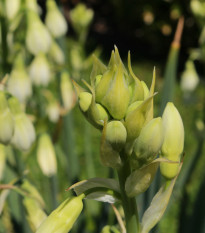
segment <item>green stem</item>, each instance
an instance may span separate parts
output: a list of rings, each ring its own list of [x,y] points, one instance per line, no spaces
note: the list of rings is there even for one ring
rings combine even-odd
[[[129,163],[125,161],[122,168],[118,170],[118,176],[120,187],[122,201],[122,205],[124,210],[125,218],[127,233],[135,233],[139,232],[139,220],[137,208],[136,199],[134,198],[129,198],[126,193],[125,188],[125,183],[127,178],[130,174],[131,172]]]

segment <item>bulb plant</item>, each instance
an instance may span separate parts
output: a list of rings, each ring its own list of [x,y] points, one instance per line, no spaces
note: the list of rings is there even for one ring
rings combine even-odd
[[[78,83],[73,82],[78,96],[80,110],[87,120],[96,128],[102,132],[102,136],[100,150],[100,160],[103,165],[115,169],[118,175],[118,180],[112,179],[94,178],[73,185],[70,189],[74,189],[78,196],[84,193],[85,197],[112,203],[116,201],[121,203],[124,211],[125,219],[125,226],[128,233],[140,232],[143,233],[149,232],[161,218],[168,204],[173,188],[175,182],[181,166],[181,159],[184,143],[184,131],[182,119],[176,107],[170,102],[167,104],[162,117],[154,118],[154,101],[155,71],[154,69],[152,83],[150,88],[134,74],[131,65],[130,52],[128,55],[128,70],[127,70],[120,57],[117,47],[111,52],[111,57],[107,68],[101,61],[94,57],[93,69],[90,76],[90,84],[83,80],[85,87],[81,87]],[[140,222],[136,201],[136,197],[147,190],[155,176],[159,165],[161,173],[164,178],[164,183],[153,199],[149,207],[145,212]]]

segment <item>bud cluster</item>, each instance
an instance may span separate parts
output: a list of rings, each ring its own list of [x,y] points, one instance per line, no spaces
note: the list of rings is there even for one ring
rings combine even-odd
[[[155,72],[154,70],[152,83],[149,90],[146,84],[138,79],[132,70],[130,59],[130,54],[128,54],[128,71],[125,67],[121,59],[117,47],[112,52],[108,66],[103,65],[96,57],[91,75],[91,85],[83,81],[88,88],[88,90],[82,88],[78,84],[74,83],[79,100],[79,105],[80,109],[89,122],[102,131],[101,150],[101,160],[104,165],[119,169],[122,165],[122,154],[126,155],[130,162],[131,167],[135,170],[151,162],[162,152],[162,156],[179,163],[181,154],[183,149],[183,136],[184,132],[182,120],[177,110],[172,103],[168,103],[162,118],[161,117],[153,118],[153,98],[156,93],[154,93],[155,77]],[[173,133],[175,137],[172,142],[172,137]],[[164,163],[165,168],[168,165]],[[175,145],[176,139],[178,143]],[[173,177],[168,175],[168,178]]]

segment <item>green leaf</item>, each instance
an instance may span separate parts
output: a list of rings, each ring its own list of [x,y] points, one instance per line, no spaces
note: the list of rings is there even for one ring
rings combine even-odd
[[[103,202],[113,203],[120,200],[120,192],[119,185],[117,181],[113,179],[99,178],[92,178],[90,179],[81,181],[73,185],[66,190],[70,190],[72,189],[75,191],[76,195],[79,195],[83,193],[85,194],[87,199],[91,199]]]
[[[138,170],[136,170],[133,172],[131,174],[127,179],[125,184],[125,188],[126,192],[129,197],[133,197],[141,193],[146,191],[148,189],[154,178],[159,165],[159,162],[155,163],[151,163]]]
[[[142,219],[141,229],[140,233],[147,233],[159,222],[165,211],[169,201],[177,177],[175,177],[170,183],[168,187],[167,187],[165,183],[156,194],[153,199],[149,207],[145,212]]]

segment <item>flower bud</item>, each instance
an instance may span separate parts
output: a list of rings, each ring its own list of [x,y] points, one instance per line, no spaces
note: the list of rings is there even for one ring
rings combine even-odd
[[[130,94],[127,82],[124,71],[124,68],[122,62],[118,63],[120,64],[117,64],[116,71],[113,76],[105,95],[101,101],[101,104],[106,107],[113,118],[120,120],[120,119],[124,118],[125,115],[129,104],[130,98]],[[117,63],[118,56],[119,56],[117,52],[116,53],[115,63]],[[102,81],[103,81],[103,76],[102,79],[98,85],[99,86],[100,86]]]
[[[185,92],[192,92],[197,86],[199,82],[199,78],[194,65],[193,61],[187,61],[186,63],[186,67],[184,72],[183,73],[181,77],[181,89]]]
[[[128,141],[132,141],[136,139],[139,135],[141,130],[145,123],[146,121],[148,111],[149,113],[150,104],[153,98],[153,96],[151,96],[148,98],[143,102],[139,105],[140,104],[136,102],[136,108],[132,111],[128,112],[125,118],[125,126],[127,130],[127,134],[128,138],[127,139]],[[133,105],[135,104],[134,102]]]
[[[37,229],[41,224],[47,217],[46,213],[43,210],[39,204],[35,199],[28,197],[24,197],[23,202],[23,204],[26,210],[26,217],[30,227],[32,230],[32,232],[36,232]]]
[[[50,49],[48,53],[49,53],[49,55],[55,63],[59,65],[63,65],[65,62],[65,57],[63,52],[58,44],[53,40],[52,44],[51,45]]]
[[[102,128],[105,119],[109,119],[108,113],[106,111],[101,104],[96,104],[94,99],[93,95],[88,92],[82,91],[79,95],[79,106],[81,110],[89,122],[95,126],[97,128]]]
[[[47,12],[45,20],[45,23],[52,35],[56,38],[60,37],[66,34],[68,28],[67,23],[64,17],[58,8],[55,1],[53,0],[47,0],[46,3],[47,8]]]
[[[92,100],[92,94],[88,92],[81,92],[79,95],[79,104],[80,108],[83,112],[87,112],[91,104]]]
[[[124,134],[119,136],[120,138],[116,144],[117,139],[117,135],[119,132],[121,130],[123,131],[123,126],[119,123],[117,121],[109,125],[108,132],[107,131],[107,127],[109,123],[107,125],[107,120],[106,122],[105,120],[103,129],[102,134],[100,149],[100,159],[102,164],[107,167],[111,167],[117,169],[121,167],[122,165],[122,161],[119,153],[121,145],[125,142],[122,141],[126,140],[125,136],[125,132],[122,133]],[[111,127],[112,129],[114,125],[117,125],[116,130],[117,134],[115,132],[113,136],[111,133]],[[113,147],[116,147],[118,144],[117,150]],[[124,135],[124,139],[123,137]]]
[[[116,70],[116,65],[114,64],[115,60],[115,55],[113,50],[111,56],[108,67],[108,69],[104,72],[102,76],[96,76],[96,91],[95,89],[96,97],[96,101],[100,103],[106,94],[108,89],[111,84],[111,82]]]
[[[14,19],[17,14],[19,11],[21,4],[21,0],[14,0],[16,1],[11,0],[7,0],[5,1],[5,5],[6,15],[9,20],[10,20]]]
[[[60,111],[59,102],[58,104],[57,100],[53,100],[49,101],[49,102],[47,106],[46,111],[46,112],[50,121],[54,123],[56,123],[59,119],[60,115]]]
[[[45,133],[40,136],[37,149],[37,160],[40,167],[44,175],[50,177],[56,174],[57,170],[57,164],[55,150],[49,135]]]
[[[159,117],[153,119],[146,124],[142,129],[139,136],[134,143],[133,154],[134,159],[137,160],[141,164],[145,164],[152,161],[157,155],[161,148],[163,141],[163,126],[161,117]]]
[[[72,108],[75,104],[76,100],[76,97],[71,80],[69,75],[68,72],[62,72],[61,75],[61,84],[60,82],[61,95],[64,108],[68,111],[72,109]]]
[[[74,30],[79,34],[83,32],[81,31],[85,31],[90,24],[93,18],[94,14],[94,13],[91,9],[87,9],[85,5],[86,4],[79,3],[75,8],[70,11],[70,16]]]
[[[32,89],[31,80],[30,80],[25,68],[23,58],[21,54],[20,54],[16,57],[14,65],[9,78],[8,80],[7,87],[8,91],[13,95],[18,98],[20,102],[24,103],[32,94]]]
[[[27,12],[28,26],[26,34],[26,45],[28,50],[31,54],[36,55],[40,52],[46,53],[49,51],[51,44],[51,37],[47,29],[41,21],[39,17],[35,12],[31,11]]]
[[[32,144],[35,140],[35,130],[30,120],[25,114],[26,113],[22,112],[20,104],[16,98],[12,97],[7,101],[9,102],[9,106],[13,115],[15,124],[14,129],[14,133],[11,142],[15,147],[21,150],[28,150],[31,146]]]
[[[108,123],[106,129],[106,135],[105,137],[107,141],[116,151],[120,151],[122,149],[126,142],[127,134],[126,129],[122,122],[118,121],[112,121]]]
[[[41,85],[43,86],[47,86],[51,78],[51,73],[49,64],[45,54],[43,53],[39,53],[33,60],[29,68],[29,75],[33,83],[37,86]]]
[[[2,181],[4,170],[6,163],[6,155],[5,146],[2,144],[0,144],[0,183]]]
[[[37,230],[36,233],[43,233],[47,232],[52,233],[57,233],[57,232],[61,233],[65,233],[69,232],[75,222],[80,214],[83,208],[83,204],[82,200],[84,197],[84,193],[80,195],[72,198],[68,198],[55,209],[43,222]]]
[[[162,117],[163,123],[164,136],[164,140],[161,151],[161,155],[166,158],[172,161],[179,162],[180,162],[180,156],[183,150],[184,144],[184,129],[182,120],[180,115],[173,103],[169,102],[167,104]],[[159,165],[161,166],[160,167],[161,173],[165,178],[170,179],[174,178],[177,174],[178,172],[179,164],[173,164],[164,162]]]
[[[14,130],[14,120],[9,108],[7,102],[4,92],[0,91],[0,143],[6,144],[9,143],[12,137]]]

